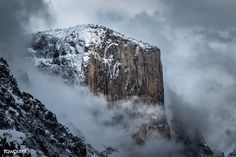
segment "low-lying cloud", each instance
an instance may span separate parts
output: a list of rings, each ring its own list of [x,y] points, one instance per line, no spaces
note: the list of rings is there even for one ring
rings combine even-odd
[[[142,157],[148,154],[152,155],[159,154],[164,157],[168,154],[172,153],[176,155],[181,148],[181,145],[164,138],[159,137],[155,138],[157,141],[153,139],[146,145],[137,145],[132,136],[134,132],[142,123],[147,122],[150,116],[156,116],[161,119],[163,115],[163,109],[158,106],[150,106],[143,104],[133,104],[132,101],[121,101],[113,107],[108,107],[108,103],[103,95],[98,96],[93,94],[85,87],[78,86],[76,87],[72,87],[65,84],[59,79],[42,73],[33,67],[24,68],[24,71],[27,75],[27,79],[22,79],[21,73],[15,72],[20,88],[30,93],[42,102],[49,109],[56,114],[59,121],[69,128],[76,135],[84,137],[87,143],[89,143],[98,150],[103,151],[106,147],[111,146],[116,150],[111,156],[117,157],[121,156],[126,157],[133,155]],[[164,151],[162,145],[166,148]],[[148,152],[145,151],[146,148]]]

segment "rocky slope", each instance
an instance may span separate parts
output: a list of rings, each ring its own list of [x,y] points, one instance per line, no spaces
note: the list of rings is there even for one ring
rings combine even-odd
[[[39,32],[33,35],[33,38],[30,44],[30,51],[31,51],[36,65],[42,70],[61,77],[69,84],[79,84],[88,85],[94,93],[102,93],[107,96],[108,100],[116,100],[127,99],[136,96],[140,100],[149,104],[164,104],[164,95],[162,67],[159,48],[146,43],[129,38],[119,33],[104,27],[95,25],[81,25],[65,29],[61,29]]]
[[[38,100],[33,98],[30,94],[20,91],[17,85],[16,81],[10,72],[9,67],[7,63],[4,59],[0,58],[0,127],[0,156],[10,156],[17,155],[27,157],[39,157],[43,156],[54,157],[78,157],[103,156],[103,154],[96,152],[91,146],[86,144],[82,137],[77,137],[72,135],[68,129],[61,124],[57,122],[57,119],[55,115],[44,107],[44,105]],[[19,151],[15,154],[8,152],[11,150],[21,150],[19,153]]]

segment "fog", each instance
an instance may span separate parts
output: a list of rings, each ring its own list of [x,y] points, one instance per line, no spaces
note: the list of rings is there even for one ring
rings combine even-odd
[[[36,2],[24,0],[20,2],[12,0],[8,1],[4,0],[0,2],[1,13],[0,18],[0,55],[4,57],[10,62],[11,68],[17,79],[20,88],[30,93],[45,104],[47,108],[55,112],[60,122],[65,123],[76,135],[81,135],[97,149],[101,150],[109,144],[119,151],[113,156],[184,156],[186,148],[177,140],[183,136],[194,141],[204,138],[207,144],[215,151],[227,153],[235,149],[236,145],[236,117],[235,112],[236,90],[236,52],[236,42],[235,38],[236,30],[236,24],[234,18],[236,6],[234,1],[209,0],[205,1],[181,0],[177,2],[173,0],[152,0],[146,1],[142,0],[136,1],[132,0],[122,1],[115,0],[111,1],[92,0],[82,1],[69,0],[65,2],[57,0]],[[173,137],[171,141],[161,138],[152,140],[143,146],[137,146],[132,143],[129,130],[122,125],[126,123],[132,125],[127,117],[120,123],[114,126],[106,125],[116,114],[122,112],[131,102],[121,102],[121,108],[111,110],[107,107],[105,99],[102,95],[96,96],[92,94],[84,87],[70,87],[65,85],[58,79],[45,75],[33,68],[33,64],[25,56],[25,48],[29,39],[29,33],[50,28],[67,27],[87,23],[92,23],[104,25],[127,35],[156,45],[161,49],[162,61],[164,69],[165,91],[165,109]],[[158,113],[160,109],[156,108],[152,110]],[[136,126],[128,126],[131,128]]]
[[[102,95],[94,95],[85,87],[78,86],[74,87],[69,86],[63,83],[63,81],[58,78],[44,74],[32,66],[24,67],[24,71],[16,70],[14,72],[17,77],[18,83],[21,89],[30,93],[42,102],[46,107],[57,115],[58,121],[67,126],[72,132],[72,133],[85,139],[86,143],[90,144],[97,149],[101,151],[105,150],[106,147],[111,146],[116,150],[112,156],[128,156],[133,155],[138,156],[144,156],[149,152],[151,157],[158,153],[162,156],[166,156],[166,155],[174,152],[176,156],[181,147],[181,146],[167,139],[159,137],[152,140],[145,146],[137,145],[132,137],[133,132],[143,123],[147,121],[150,116],[157,115],[160,119],[163,115],[163,109],[159,106],[150,106],[143,104],[132,104],[133,100],[127,101],[120,101],[115,107],[109,107],[105,97]],[[134,118],[130,117],[131,112],[142,115]],[[22,72],[27,74],[27,76],[22,77]],[[14,69],[18,69],[18,67],[11,67]],[[27,80],[22,78],[27,77]],[[29,64],[32,64],[29,60]],[[148,152],[145,151],[146,148]]]

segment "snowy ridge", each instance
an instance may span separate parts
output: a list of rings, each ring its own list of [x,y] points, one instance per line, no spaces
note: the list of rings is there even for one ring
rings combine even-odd
[[[79,33],[79,35],[81,40],[85,41],[87,47],[93,43],[97,45],[103,41],[100,39],[103,39],[107,30],[112,31],[112,35],[117,36],[115,37],[120,37],[127,40],[131,41],[139,45],[144,49],[153,47],[155,46],[150,44],[139,40],[139,41],[133,38],[127,36],[118,32],[107,28],[103,26],[102,26],[90,24],[86,25],[78,25],[73,27],[58,29],[52,30],[48,30],[40,32],[38,33],[43,33],[58,37],[59,38],[63,38],[65,39],[70,34],[72,34],[76,32],[77,36],[76,36],[77,38]],[[75,39],[74,42],[76,41]]]
[[[2,138],[6,138],[6,142],[10,145],[10,143],[14,142],[12,143],[19,145],[23,144],[23,141],[27,140],[26,139],[26,137],[24,133],[14,130],[0,130],[0,137]]]
[[[143,49],[144,52],[148,52],[149,49],[156,47],[144,42],[138,41],[102,26],[94,25],[80,25],[72,27],[62,29],[50,30],[44,31],[33,34],[33,37],[29,47],[29,51],[34,61],[36,66],[42,70],[54,75],[59,76],[67,83],[72,84],[84,84],[84,70],[87,66],[91,60],[91,55],[105,64],[107,64],[111,78],[116,78],[119,72],[118,68],[121,63],[118,61],[114,61],[114,55],[107,55],[106,51],[111,47],[114,46],[118,47],[121,40],[127,43],[132,43],[138,45],[139,49]],[[104,54],[99,54],[96,49],[105,49]],[[115,62],[117,62],[113,65],[110,65]]]
[[[46,109],[42,103],[38,100],[33,98],[30,94],[20,91],[18,87],[17,83],[15,79],[12,75],[10,71],[7,63],[4,59],[0,58],[0,123],[0,156],[17,156],[38,157],[47,156],[49,157],[54,156],[63,157],[67,156],[74,157],[86,157],[97,156],[101,157],[105,156],[94,149],[88,144],[86,144],[83,137],[76,137],[70,132],[68,128],[57,122],[57,118],[52,112]]]

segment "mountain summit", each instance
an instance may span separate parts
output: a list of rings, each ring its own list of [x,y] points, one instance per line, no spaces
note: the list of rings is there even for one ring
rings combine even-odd
[[[39,32],[34,34],[29,49],[32,54],[35,63],[37,67],[44,71],[61,77],[67,84],[80,84],[88,86],[94,93],[101,93],[107,96],[108,100],[113,101],[132,98],[135,97],[140,101],[150,104],[158,104],[162,105],[164,102],[164,95],[163,80],[162,67],[159,48],[143,42],[135,40],[105,27],[96,25],[78,25],[78,26],[62,29],[51,30]]]

